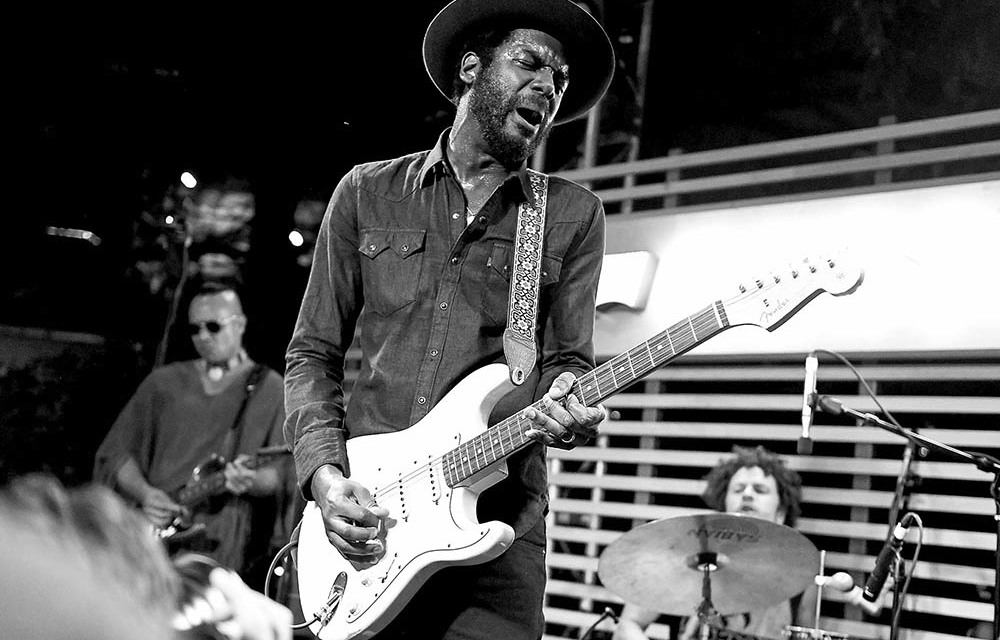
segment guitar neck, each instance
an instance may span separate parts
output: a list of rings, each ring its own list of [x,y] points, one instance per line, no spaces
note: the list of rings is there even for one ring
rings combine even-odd
[[[648,340],[611,359],[576,380],[571,391],[584,405],[593,406],[606,399],[660,367],[731,326],[721,301],[717,301],[695,314],[691,315]],[[453,487],[461,484],[487,467],[509,456],[534,442],[524,434],[532,424],[519,412],[493,426],[485,432],[452,450],[444,456],[444,472],[448,485]],[[531,405],[536,410],[545,411],[541,400]]]
[[[223,493],[225,489],[225,477],[224,470],[211,473],[193,484],[183,487],[177,494],[176,500],[181,506],[191,507],[210,497]],[[255,454],[244,461],[243,465],[250,469],[256,469],[273,457],[289,453],[288,447],[281,445],[261,449]]]

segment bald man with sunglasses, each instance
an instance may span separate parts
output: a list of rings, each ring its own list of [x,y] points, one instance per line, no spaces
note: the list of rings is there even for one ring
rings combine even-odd
[[[279,508],[286,501],[285,488],[292,487],[290,458],[255,467],[251,462],[253,454],[262,448],[285,444],[281,430],[284,418],[282,379],[275,371],[255,365],[242,346],[247,323],[238,294],[225,285],[209,285],[192,298],[188,314],[188,329],[199,358],[171,363],[156,369],[144,380],[120,414],[97,452],[94,479],[113,487],[136,504],[156,527],[168,527],[183,510],[175,492],[191,480],[192,472],[213,453],[225,458],[223,494],[202,505],[195,517],[198,534],[178,546],[205,553],[247,577],[252,565],[266,554]]]

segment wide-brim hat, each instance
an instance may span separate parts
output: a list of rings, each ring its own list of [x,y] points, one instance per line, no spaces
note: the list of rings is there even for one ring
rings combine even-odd
[[[423,56],[426,69],[437,88],[450,100],[459,58],[465,52],[458,49],[476,32],[498,27],[537,29],[557,38],[563,46],[570,68],[570,81],[553,124],[564,123],[584,115],[602,98],[611,83],[615,65],[612,45],[604,29],[588,12],[571,0],[453,0],[438,13],[428,26],[423,43]]]

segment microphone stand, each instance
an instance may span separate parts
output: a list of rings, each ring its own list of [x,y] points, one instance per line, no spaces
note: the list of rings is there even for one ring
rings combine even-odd
[[[993,634],[995,638],[1000,628],[1000,460],[986,454],[965,451],[921,435],[917,432],[906,429],[885,421],[870,413],[860,412],[844,404],[838,399],[828,396],[820,396],[817,406],[821,410],[832,415],[849,415],[860,421],[864,425],[878,427],[904,438],[914,445],[944,454],[954,459],[970,463],[982,471],[993,475],[990,492],[995,504],[996,512],[994,518],[996,542],[995,554]]]
[[[889,518],[890,531],[899,521],[900,512],[908,511],[909,497],[910,491],[916,480],[912,471],[913,456],[917,445],[912,441],[908,441],[903,454],[903,467],[902,472],[898,477]],[[893,606],[891,612],[891,620],[898,620],[898,616],[902,606],[902,585],[905,574],[905,561],[900,553],[894,566],[893,576],[894,580],[893,589]],[[890,629],[890,640],[897,640],[898,634],[898,625],[892,625]]]

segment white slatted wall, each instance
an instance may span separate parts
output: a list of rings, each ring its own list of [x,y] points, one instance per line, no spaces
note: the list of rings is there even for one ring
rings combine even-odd
[[[797,528],[827,554],[827,574],[847,570],[862,585],[888,532],[888,511],[901,467],[905,440],[875,427],[854,426],[840,418],[818,417],[813,456],[795,456],[803,374],[802,365],[770,359],[730,360],[686,358],[659,371],[605,403],[622,414],[594,444],[567,452],[550,450],[549,587],[546,607],[547,637],[578,637],[607,606],[620,610],[621,598],[602,587],[596,570],[602,550],[624,532],[650,520],[680,515],[701,507],[702,476],[735,445],[763,445],[785,456],[804,479],[803,515]],[[904,640],[938,640],[961,637],[975,622],[992,620],[992,605],[981,600],[977,587],[993,584],[993,503],[988,493],[989,476],[969,465],[933,453],[913,466],[920,481],[911,494],[909,508],[922,516],[925,526],[924,544],[902,618]],[[1000,455],[1000,353],[988,358],[930,358],[891,361],[874,357],[852,356],[884,405],[905,426],[953,446]],[[888,638],[888,608],[880,617],[867,617],[832,596],[824,600],[820,627],[858,637]],[[877,412],[848,368],[823,362],[819,393],[835,395],[857,410]],[[668,638],[665,616],[650,629],[650,638]],[[610,621],[601,624],[594,637],[609,637]],[[911,558],[915,531],[909,538],[904,557]],[[701,594],[692,594],[692,610]]]

